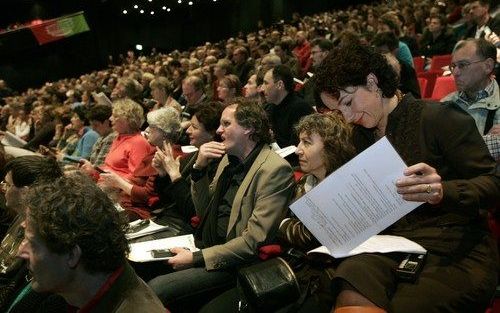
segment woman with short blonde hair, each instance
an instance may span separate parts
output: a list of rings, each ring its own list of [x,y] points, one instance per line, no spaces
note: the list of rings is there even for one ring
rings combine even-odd
[[[103,172],[99,174],[89,161],[85,161],[82,167],[85,171],[97,177],[102,187],[109,190],[121,191],[122,189],[119,183],[125,181],[131,183],[130,189],[132,185],[144,186],[149,177],[155,174],[155,170],[151,166],[151,161],[155,153],[155,149],[142,135],[140,130],[145,119],[142,107],[137,103],[130,99],[123,99],[114,101],[112,115],[110,119],[113,129],[118,135],[112,143],[103,165],[98,170]],[[130,220],[134,220],[140,218],[150,218],[150,213],[147,205],[134,201],[130,196],[131,190],[127,190],[124,192],[120,192],[119,201],[121,205],[126,211]]]
[[[125,119],[128,123],[129,133],[134,133],[140,130],[142,125],[145,121],[143,108],[139,104],[132,100],[127,98],[123,98],[114,102],[113,107],[112,119],[120,117]]]

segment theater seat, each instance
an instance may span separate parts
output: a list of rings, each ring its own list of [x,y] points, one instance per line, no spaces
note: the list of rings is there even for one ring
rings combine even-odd
[[[446,55],[437,55],[432,57],[431,62],[430,71],[436,71],[442,73],[443,73],[443,71],[442,67],[447,66],[449,66],[451,62],[452,57],[451,53]]]
[[[423,77],[418,77],[418,81],[420,90],[421,97],[424,98],[425,98],[424,96],[427,88],[428,82],[429,81],[425,78]]]
[[[425,62],[425,57],[421,56],[416,56],[418,57],[413,57],[414,68],[416,72],[417,73],[424,72]]]
[[[426,91],[420,94],[423,99],[428,98],[431,96],[433,91],[435,82],[437,78],[437,77],[441,75],[441,72],[432,71],[429,71],[425,72],[417,73],[417,78],[425,78],[427,81],[427,85],[425,90]]]
[[[435,100],[439,100],[451,93],[457,90],[453,76],[440,76],[442,77],[437,77],[434,86],[433,91],[431,97],[431,99]]]

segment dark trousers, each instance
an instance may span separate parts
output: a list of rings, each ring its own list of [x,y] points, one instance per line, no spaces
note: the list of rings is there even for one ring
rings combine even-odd
[[[235,286],[236,280],[234,273],[226,271],[206,271],[205,268],[189,268],[189,269],[178,271],[152,279],[148,284],[158,296],[165,306],[166,306],[173,312],[196,312],[200,306],[204,304],[221,293]]]

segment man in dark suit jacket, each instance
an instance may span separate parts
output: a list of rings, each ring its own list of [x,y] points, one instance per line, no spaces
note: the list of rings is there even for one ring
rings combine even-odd
[[[290,69],[284,65],[279,65],[265,72],[262,88],[267,103],[266,110],[268,114],[275,140],[281,148],[298,144],[298,139],[293,129],[302,116],[310,114],[314,112],[311,106],[307,103],[295,93],[293,77]]]

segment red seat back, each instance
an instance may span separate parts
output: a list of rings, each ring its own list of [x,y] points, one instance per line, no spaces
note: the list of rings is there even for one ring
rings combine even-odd
[[[439,100],[446,96],[447,95],[457,90],[453,76],[447,76],[443,77],[437,77],[432,94],[431,99],[435,100]]]
[[[451,53],[447,55],[437,55],[432,57],[431,62],[430,70],[433,71],[437,71],[442,73],[443,71],[442,67],[450,65],[452,57]]]
[[[425,57],[421,56],[416,56],[418,57],[413,57],[414,68],[415,68],[416,73],[419,73],[424,71],[425,61]]]
[[[434,88],[434,85],[437,77],[440,76],[440,73],[435,71],[429,71],[425,72],[417,73],[417,78],[425,78],[427,81],[427,85],[425,89],[425,92],[421,93],[421,97],[424,98],[430,98],[431,95]]]
[[[418,82],[419,84],[421,97],[424,98],[424,94],[425,94],[428,83],[428,80],[426,78],[422,77],[418,77]]]

